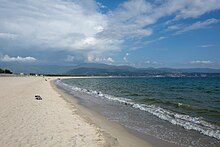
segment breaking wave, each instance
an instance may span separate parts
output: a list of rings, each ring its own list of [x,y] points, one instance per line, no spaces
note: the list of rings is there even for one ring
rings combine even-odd
[[[175,125],[181,126],[182,127],[188,130],[194,130],[199,132],[205,135],[216,138],[216,139],[220,140],[220,127],[219,127],[204,120],[200,117],[194,117],[187,115],[176,113],[165,109],[160,107],[153,104],[144,104],[135,102],[130,99],[119,97],[117,97],[103,93],[98,91],[85,89],[73,86],[67,84],[62,82],[61,80],[58,80],[54,83],[65,89],[69,91],[76,91],[86,93],[93,96],[111,101],[118,102],[143,111],[150,113],[155,116],[161,119],[169,122]],[[183,104],[178,104],[181,105]]]

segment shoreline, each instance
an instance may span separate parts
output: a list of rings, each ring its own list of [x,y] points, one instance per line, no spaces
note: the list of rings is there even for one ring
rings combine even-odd
[[[179,146],[176,144],[164,141],[153,136],[140,134],[140,133],[125,127],[118,123],[110,121],[106,117],[95,111],[80,104],[79,100],[74,96],[62,89],[57,87],[54,82],[56,81],[54,80],[52,81],[51,82],[51,86],[55,89],[53,90],[57,91],[66,102],[71,104],[75,106],[77,110],[77,113],[85,119],[90,123],[94,124],[103,130],[107,136],[111,135],[118,142],[119,146],[155,146],[174,147]],[[73,78],[75,77],[64,77],[61,79]]]
[[[1,100],[0,107],[0,116],[1,120],[0,127],[1,132],[0,133],[0,144],[3,146],[89,146],[94,147],[101,146],[99,147],[110,146],[118,146],[115,142],[110,139],[108,141],[99,128],[93,124],[86,122],[84,118],[78,114],[76,109],[73,105],[69,105],[60,95],[60,94],[51,87],[50,81],[56,78],[46,77],[47,81],[42,77],[29,77],[0,77],[0,91],[1,95],[0,100]],[[42,100],[38,100],[34,97],[39,94]]]
[[[111,122],[104,117],[93,111],[91,111],[87,108],[84,107],[80,105],[78,100],[64,91],[64,90],[58,88],[54,83],[54,81],[51,81],[51,85],[54,89],[54,90],[58,92],[65,101],[70,105],[74,105],[74,108],[75,106],[77,110],[77,114],[85,119],[88,123],[93,124],[102,130],[101,132],[103,132],[106,139],[109,140],[109,139],[119,145],[116,146],[122,146],[120,147],[126,146],[130,146],[135,147],[135,146],[139,147],[143,146],[147,147],[151,147],[152,145],[149,143],[129,133],[121,125]]]
[[[124,126],[118,122],[110,121],[108,117],[102,114],[102,109],[97,109],[91,105],[85,105],[82,98],[87,98],[82,95],[77,95],[68,92],[56,85],[55,81],[59,79],[78,78],[96,78],[94,77],[52,77],[44,76],[46,77],[26,76],[0,76],[0,91],[1,95],[0,112],[1,123],[0,126],[0,144],[7,146],[84,146],[116,146],[144,146],[148,147],[153,146],[158,146],[169,147],[178,146],[178,144],[162,140],[157,138],[152,135],[144,134]],[[39,101],[35,99],[36,94],[42,96],[43,100]],[[117,108],[116,111],[111,112],[117,113]],[[101,106],[108,106],[108,104]]]
[[[178,145],[161,140],[149,135],[144,136],[141,134],[109,120],[104,116],[80,104],[80,102],[77,98],[69,94],[55,85],[54,81],[58,79],[75,78],[80,78],[78,77],[46,77],[24,76],[2,76],[0,79],[0,90],[1,94],[0,115],[1,120],[0,129],[1,130],[0,135],[1,138],[0,143],[5,146],[89,146],[93,147],[102,146],[100,147],[113,146],[117,147],[119,146],[144,147],[159,146],[170,147]],[[43,98],[40,101],[35,99],[35,95],[39,95]]]

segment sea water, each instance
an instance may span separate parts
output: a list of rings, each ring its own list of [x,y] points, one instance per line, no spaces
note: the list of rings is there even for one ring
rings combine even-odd
[[[128,128],[136,131],[142,134],[149,134],[163,140],[185,146],[220,146],[220,78],[211,77],[186,77],[170,78],[166,77],[146,78],[140,77],[142,78],[82,78],[66,79],[61,81],[57,79],[56,83],[59,87],[67,91],[75,96],[79,99],[81,104],[97,111],[108,118],[111,121],[117,122]]]

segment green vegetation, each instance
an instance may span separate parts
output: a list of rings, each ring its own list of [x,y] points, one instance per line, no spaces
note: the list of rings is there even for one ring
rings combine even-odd
[[[12,74],[12,72],[10,70],[6,69],[5,70],[0,68],[0,74]]]

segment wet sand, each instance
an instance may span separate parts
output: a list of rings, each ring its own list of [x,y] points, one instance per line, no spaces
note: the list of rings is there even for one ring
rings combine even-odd
[[[144,147],[150,146],[154,146],[159,147],[163,146],[164,147],[175,147],[179,145],[162,140],[150,135],[144,134],[144,135],[140,133],[125,127],[116,122],[110,121],[107,117],[103,116],[101,112],[100,112],[95,108],[91,107],[87,107],[87,106],[82,104],[80,100],[81,98],[76,97],[66,91],[59,88],[55,85],[53,80],[53,82],[51,82],[53,88],[60,93],[61,96],[69,103],[75,107],[76,107],[78,114],[87,120],[88,122],[93,123],[101,129],[107,136],[111,136],[112,141],[117,141],[118,146],[134,146],[141,147],[146,146]],[[98,78],[96,77],[85,77],[88,78]],[[73,77],[76,78],[80,78],[78,77]]]
[[[33,77],[29,76],[27,77],[0,77],[0,121],[1,119],[0,128],[0,144],[3,146],[87,146],[91,147],[102,146],[151,146],[151,144],[127,131],[119,125],[110,125],[108,121],[92,112],[90,112],[77,104],[77,101],[73,102],[75,100],[69,101],[70,97],[60,90],[59,90],[52,84],[54,79],[58,77]],[[34,95],[40,95],[43,100],[36,100]]]

